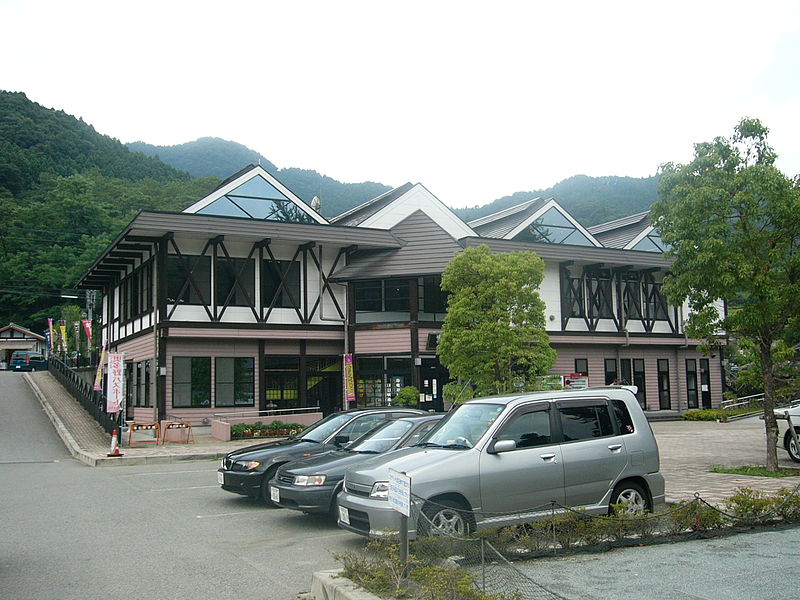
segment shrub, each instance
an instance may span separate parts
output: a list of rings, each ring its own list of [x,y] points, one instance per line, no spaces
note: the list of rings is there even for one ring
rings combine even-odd
[[[416,407],[419,403],[420,390],[414,386],[406,386],[401,389],[393,399],[393,404],[398,405],[403,405],[411,407]]]
[[[724,501],[727,510],[736,517],[744,520],[761,521],[768,519],[773,516],[773,512],[776,508],[778,504],[775,497],[772,497],[764,492],[745,487],[735,489],[736,493]]]

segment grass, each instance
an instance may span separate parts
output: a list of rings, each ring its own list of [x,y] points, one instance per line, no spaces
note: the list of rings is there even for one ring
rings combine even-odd
[[[735,467],[718,466],[712,467],[712,472],[719,473],[742,475],[746,476],[769,477],[775,478],[792,477],[800,476],[800,469],[786,468],[780,468],[776,471],[771,471],[761,466],[752,466],[754,465]]]

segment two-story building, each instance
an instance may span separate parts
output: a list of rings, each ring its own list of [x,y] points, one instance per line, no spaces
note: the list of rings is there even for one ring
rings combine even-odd
[[[545,260],[546,272],[540,293],[546,304],[548,332],[559,357],[552,374],[584,373],[592,386],[624,381],[639,386],[639,400],[649,410],[674,410],[719,405],[722,393],[721,357],[698,352],[698,341],[684,335],[685,308],[668,305],[659,289],[670,264],[663,254],[663,245],[643,213],[586,229],[552,199],[536,199],[466,224],[422,185],[405,184],[328,221],[259,166],[250,166],[222,183],[217,189],[180,213],[140,212],[81,279],[78,287],[103,291],[102,331],[109,348],[126,356],[129,418],[158,420],[168,415],[198,422],[214,414],[239,409],[319,407],[327,413],[342,406],[343,355],[353,355],[358,406],[386,405],[405,384],[419,387],[431,408],[442,408],[441,390],[449,375],[436,356],[436,344],[446,312],[446,297],[440,289],[441,272],[457,252],[484,243],[496,252],[532,250]]]

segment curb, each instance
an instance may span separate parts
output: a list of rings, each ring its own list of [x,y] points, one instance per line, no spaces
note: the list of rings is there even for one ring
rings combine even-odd
[[[341,576],[342,569],[335,569],[316,572],[312,573],[312,586],[309,596],[311,600],[382,600],[377,596],[364,590],[348,579]]]
[[[36,396],[50,420],[59,436],[72,457],[91,467],[97,466],[97,458],[80,448],[72,435],[61,420],[36,384],[27,373],[23,373],[23,377]]]

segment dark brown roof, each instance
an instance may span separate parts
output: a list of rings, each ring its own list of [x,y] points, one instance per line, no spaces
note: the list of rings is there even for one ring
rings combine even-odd
[[[418,209],[390,230],[398,238],[405,242],[401,248],[391,250],[356,252],[351,255],[347,267],[336,273],[333,279],[338,280],[371,279],[400,276],[427,275],[440,274],[458,251],[464,249],[450,235],[422,211]]]
[[[523,203],[484,217],[468,222],[468,224],[480,237],[497,238],[501,239],[527,219],[542,207],[548,201],[541,198],[535,198]]]
[[[611,248],[623,248],[639,235],[639,234],[650,226],[649,215],[648,211],[593,226],[587,229],[604,247]]]
[[[370,228],[337,226],[325,224],[301,224],[188,213],[148,212],[140,212],[126,228],[83,275],[78,283],[77,288],[98,289],[125,270],[124,260],[117,257],[120,244],[127,246],[132,242],[148,249],[132,250],[125,248],[125,255],[130,258],[130,252],[139,252],[142,258],[149,253],[149,249],[158,239],[167,234],[181,234],[206,239],[222,235],[252,243],[268,238],[274,241],[284,241],[301,243],[314,242],[339,246],[350,245],[371,249],[399,248],[403,244],[389,231]],[[128,257],[127,264],[132,264],[132,260]]]
[[[387,192],[352,209],[330,219],[331,224],[345,226],[357,226],[414,187],[409,181],[403,185]]]
[[[463,238],[460,243],[466,247],[472,247],[485,244],[496,252],[532,251],[545,260],[562,262],[569,261],[584,263],[605,263],[610,266],[621,265],[630,265],[634,267],[650,267],[667,268],[671,267],[672,261],[660,253],[640,251],[558,244],[517,242],[510,240],[476,238]]]

